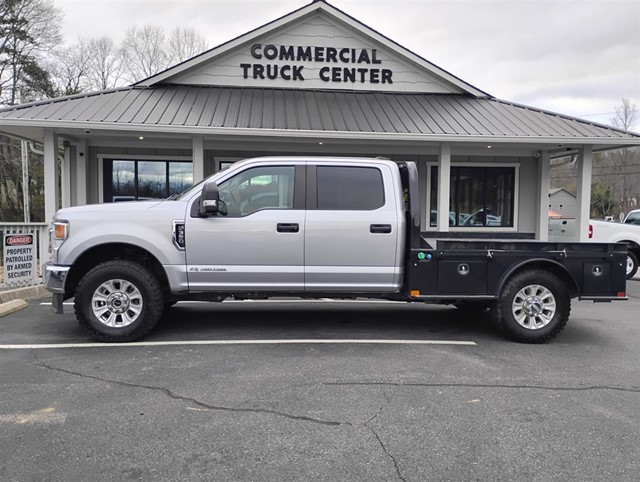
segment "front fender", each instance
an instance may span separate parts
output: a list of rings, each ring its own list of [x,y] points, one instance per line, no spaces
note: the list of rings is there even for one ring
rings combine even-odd
[[[144,225],[127,226],[120,223],[106,223],[75,231],[72,224],[69,238],[63,243],[58,252],[58,265],[71,265],[86,251],[100,245],[121,243],[137,246],[149,252],[163,265],[185,264],[185,252],[177,249],[173,243],[171,229],[168,222],[162,233],[150,226]]]

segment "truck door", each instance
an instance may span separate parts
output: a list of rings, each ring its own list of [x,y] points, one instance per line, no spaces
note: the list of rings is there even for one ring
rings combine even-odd
[[[318,162],[307,167],[307,210],[305,242],[305,290],[313,292],[382,292],[397,291],[401,285],[402,271],[402,241],[404,237],[404,217],[398,213],[403,213],[400,183],[394,185],[391,167],[382,163],[374,166],[356,166],[352,163],[345,165]]]
[[[186,254],[189,289],[193,291],[302,291],[304,286],[304,259],[303,254],[305,213],[304,208],[304,165],[278,165],[248,167],[220,183],[219,188],[220,201],[227,209],[227,215],[219,214],[205,218],[198,217],[193,208],[186,222]]]

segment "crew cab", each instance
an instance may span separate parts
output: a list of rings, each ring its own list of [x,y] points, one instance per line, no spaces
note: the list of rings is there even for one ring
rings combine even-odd
[[[567,325],[572,297],[596,301],[625,300],[625,245],[609,244],[550,243],[537,241],[486,239],[428,239],[420,230],[421,211],[417,167],[413,162],[398,163],[383,159],[296,157],[271,157],[240,161],[170,200],[114,203],[61,209],[55,214],[51,229],[51,261],[42,268],[45,285],[53,294],[53,310],[61,314],[64,300],[73,298],[77,320],[93,337],[110,343],[140,339],[154,327],[167,307],[179,300],[251,299],[284,296],[311,298],[375,298],[401,301],[449,304],[474,312],[490,308],[507,336],[521,342],[542,343],[556,336]]]

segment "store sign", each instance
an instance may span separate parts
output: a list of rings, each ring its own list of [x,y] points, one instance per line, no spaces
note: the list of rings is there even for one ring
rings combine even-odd
[[[30,234],[5,234],[3,243],[4,261],[4,277],[5,285],[9,287],[14,286],[23,286],[35,283],[36,259],[34,235]]]
[[[280,79],[288,81],[306,81],[313,75],[325,82],[338,83],[344,82],[378,84],[393,84],[393,73],[391,69],[381,68],[382,61],[378,57],[378,49],[345,48],[254,44],[250,50],[251,56],[256,59],[256,63],[240,63],[242,74],[244,79]],[[308,68],[310,62],[314,62],[314,71]],[[317,64],[321,65],[318,71]]]

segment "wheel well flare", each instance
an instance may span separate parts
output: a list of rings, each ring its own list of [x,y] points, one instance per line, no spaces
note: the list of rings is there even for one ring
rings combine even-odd
[[[565,267],[561,264],[551,260],[543,259],[538,259],[536,260],[531,260],[521,263],[505,274],[498,285],[497,294],[501,292],[505,284],[514,276],[524,271],[535,269],[546,271],[552,274],[558,278],[564,283],[571,298],[578,296],[579,291],[577,282]]]
[[[139,246],[123,243],[108,243],[93,247],[81,254],[73,264],[67,277],[65,296],[65,300],[73,297],[77,286],[80,281],[89,270],[102,263],[107,261],[119,259],[132,261],[144,266],[152,272],[157,278],[163,288],[168,289],[168,280],[164,269],[161,264],[154,255]]]

